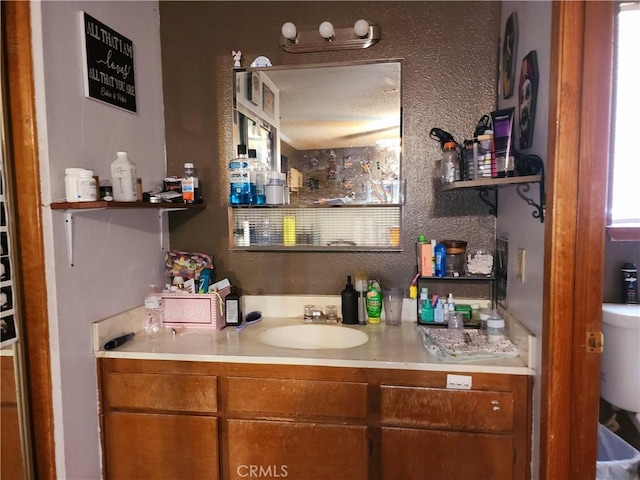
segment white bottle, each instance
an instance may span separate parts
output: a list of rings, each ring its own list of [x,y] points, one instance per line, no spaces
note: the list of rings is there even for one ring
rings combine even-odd
[[[65,168],[65,196],[67,202],[78,202],[77,181],[78,172],[82,169],[78,168]]]
[[[93,176],[93,171],[80,168],[65,168],[65,196],[67,202],[97,201],[97,187],[95,178]]]
[[[78,193],[78,201],[96,201],[98,198],[97,187],[97,183],[92,170],[84,170],[84,169],[79,172],[77,179]]]
[[[117,158],[111,165],[112,186],[113,190],[113,197],[115,201],[126,202],[134,202],[138,200],[137,181],[137,172],[135,164],[128,158],[127,152],[122,151],[117,153]]]
[[[145,332],[150,333],[157,333],[161,331],[164,318],[164,309],[163,300],[158,290],[155,285],[150,285],[149,290],[145,297],[144,303],[145,309],[145,320],[144,324]]]

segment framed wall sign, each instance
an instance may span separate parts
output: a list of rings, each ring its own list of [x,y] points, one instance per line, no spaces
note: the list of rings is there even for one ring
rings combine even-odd
[[[261,87],[260,76],[258,72],[252,72],[247,78],[247,99],[255,105],[260,105],[261,99]]]
[[[81,38],[82,42],[84,88],[85,96],[134,113],[137,112],[135,83],[133,42],[81,10],[80,15],[82,30]]]
[[[533,143],[533,138],[537,98],[538,82],[539,76],[536,50],[532,50],[527,54],[523,60],[518,92],[519,96],[519,113],[520,135],[520,149],[530,148]]]
[[[513,12],[508,18],[505,27],[502,52],[502,63],[501,70],[503,97],[505,99],[512,97],[514,88],[517,59],[518,35],[518,26],[517,13]]]
[[[274,116],[275,104],[275,96],[273,92],[269,87],[269,86],[263,83],[262,87],[263,109],[264,113],[272,117]]]

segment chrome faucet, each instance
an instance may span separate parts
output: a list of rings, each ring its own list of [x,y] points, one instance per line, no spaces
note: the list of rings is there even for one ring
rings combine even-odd
[[[317,309],[312,309],[309,314],[305,313],[304,319],[305,323],[326,323],[326,317],[322,311],[323,310]]]

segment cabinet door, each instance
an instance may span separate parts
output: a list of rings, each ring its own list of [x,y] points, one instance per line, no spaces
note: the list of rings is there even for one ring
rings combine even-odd
[[[433,430],[383,427],[381,435],[382,439],[382,461],[383,479],[387,480],[410,479],[433,480],[452,479],[489,479],[493,480],[512,479],[514,474],[514,456],[513,437],[509,435],[500,435],[439,431]]]
[[[19,413],[16,405],[6,405],[2,404],[0,407],[0,478],[7,479],[20,480],[26,478],[22,462],[22,444],[20,439],[19,418]]]
[[[237,420],[228,420],[229,469],[228,479],[239,479],[256,477],[269,478],[286,477],[296,479],[330,480],[343,479],[355,480],[368,478],[368,449],[367,430],[366,426],[269,421]]]
[[[208,479],[219,479],[218,440],[218,420],[214,417],[182,415],[169,415],[117,412],[111,412],[106,415],[106,478],[115,479],[175,480]]]

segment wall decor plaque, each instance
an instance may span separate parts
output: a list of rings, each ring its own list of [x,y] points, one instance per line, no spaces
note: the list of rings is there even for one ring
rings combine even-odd
[[[133,42],[81,10],[80,14],[82,30],[81,38],[82,43],[84,89],[85,96],[126,110],[135,113],[137,112],[135,83]]]

